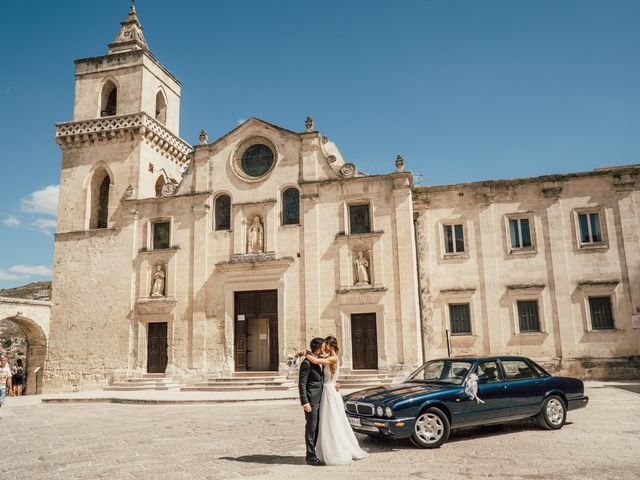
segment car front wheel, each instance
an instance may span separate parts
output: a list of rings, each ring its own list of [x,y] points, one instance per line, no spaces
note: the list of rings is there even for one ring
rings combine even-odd
[[[551,396],[544,400],[540,414],[538,416],[538,422],[544,429],[556,430],[562,428],[566,420],[566,408],[563,400],[557,396]]]
[[[448,439],[450,432],[450,425],[447,417],[439,408],[431,407],[418,415],[414,426],[414,430],[411,439],[412,443],[418,447],[423,448],[438,448]]]

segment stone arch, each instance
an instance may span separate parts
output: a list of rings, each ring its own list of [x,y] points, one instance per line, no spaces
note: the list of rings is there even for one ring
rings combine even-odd
[[[47,338],[44,331],[38,323],[30,318],[18,314],[13,316],[2,318],[2,320],[8,320],[19,326],[22,330],[27,340],[27,348],[25,365],[25,369],[27,377],[26,390],[26,394],[36,394],[42,392],[42,386],[44,367],[47,351]]]
[[[116,82],[111,78],[106,78],[102,85],[100,93],[100,117],[113,116],[117,115],[117,106],[118,88]]]
[[[87,229],[108,228],[109,211],[111,203],[111,191],[114,183],[111,171],[104,162],[99,162],[92,170],[89,176],[89,181],[87,187]]]
[[[155,103],[155,119],[161,123],[166,125],[167,115],[167,105],[166,96],[161,88],[159,88],[156,94]]]
[[[155,194],[156,197],[161,197],[162,195],[162,189],[164,185],[166,182],[165,176],[161,174],[162,175],[159,175],[156,181],[154,186]]]
[[[230,192],[224,191],[219,191],[214,198],[214,206],[213,213],[214,219],[213,224],[214,230],[231,230],[231,216],[232,198]]]

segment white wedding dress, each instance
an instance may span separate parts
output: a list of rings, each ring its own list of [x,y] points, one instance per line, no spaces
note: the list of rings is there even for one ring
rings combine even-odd
[[[336,366],[336,372],[332,376],[330,368],[327,364],[324,368],[323,389],[319,413],[319,431],[316,446],[316,456],[327,465],[344,465],[368,456],[367,452],[361,449],[346,416],[342,397],[335,387],[338,376],[339,366]]]

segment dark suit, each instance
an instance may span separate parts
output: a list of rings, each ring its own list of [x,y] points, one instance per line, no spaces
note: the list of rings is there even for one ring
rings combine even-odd
[[[315,457],[315,448],[318,431],[318,426],[319,410],[323,387],[323,370],[321,365],[313,364],[306,359],[300,364],[299,379],[299,392],[301,405],[310,404],[312,412],[305,412],[306,425],[305,431],[306,455],[307,459]]]

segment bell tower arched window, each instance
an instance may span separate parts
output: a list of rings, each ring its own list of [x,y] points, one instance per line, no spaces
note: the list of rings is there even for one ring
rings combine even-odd
[[[162,189],[165,183],[164,177],[161,174],[156,181],[155,186],[155,193],[156,197],[161,197],[162,195]]]
[[[230,230],[231,216],[231,198],[227,195],[223,194],[218,196],[215,200],[215,230]]]
[[[103,87],[101,98],[101,106],[100,115],[101,117],[110,116],[116,115],[117,111],[117,88],[115,84],[111,81],[107,81]]]
[[[155,117],[160,123],[165,124],[166,122],[166,114],[167,106],[165,98],[162,91],[158,91],[156,98]]]
[[[96,229],[107,228],[108,224],[109,204],[109,197],[111,180],[107,172],[100,168],[94,175],[91,184],[90,198],[91,204],[91,210],[89,228]]]
[[[300,223],[299,208],[299,191],[295,188],[287,188],[282,195],[282,223],[285,225],[294,225]]]

